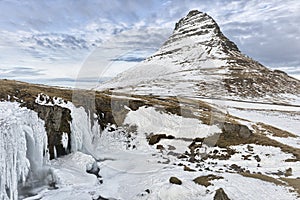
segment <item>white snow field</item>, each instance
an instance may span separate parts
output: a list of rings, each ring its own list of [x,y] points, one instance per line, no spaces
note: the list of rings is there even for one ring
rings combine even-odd
[[[106,129],[101,133],[101,137],[93,148],[93,157],[80,152],[75,152],[69,155],[51,161],[51,169],[57,181],[57,190],[46,189],[27,199],[75,199],[96,199],[100,196],[109,199],[181,199],[213,199],[216,190],[220,188],[224,189],[230,199],[237,200],[242,199],[297,199],[297,194],[291,191],[292,187],[285,185],[277,185],[273,183],[243,176],[227,170],[230,165],[237,164],[253,173],[259,173],[267,174],[293,167],[293,178],[299,177],[299,162],[291,163],[283,162],[287,159],[293,158],[293,155],[284,153],[278,148],[257,145],[253,145],[253,155],[259,155],[262,160],[259,168],[253,156],[248,160],[243,160],[242,155],[248,152],[247,145],[236,146],[232,148],[239,152],[227,160],[221,160],[209,159],[198,168],[195,163],[179,160],[170,152],[184,153],[188,148],[189,142],[178,140],[161,140],[158,144],[162,145],[167,148],[161,151],[154,146],[149,146],[146,137],[149,133],[166,133],[178,137],[193,138],[198,135],[203,136],[220,131],[217,127],[201,124],[199,121],[161,112],[151,107],[141,107],[137,110],[129,112],[123,123],[130,125],[137,126],[137,133],[132,135],[129,141],[126,133],[121,129],[111,132]],[[210,175],[212,174],[223,178],[211,181],[212,185],[206,187],[192,182],[197,177]],[[96,160],[100,170],[102,183],[93,175],[86,173],[87,166],[91,165]],[[176,176],[182,181],[182,185],[174,185],[169,182],[170,176]],[[197,171],[184,171],[182,165],[187,166]],[[212,151],[217,149],[221,152],[222,148],[208,147]],[[168,145],[174,146],[175,150],[167,150]],[[159,126],[159,122],[163,122],[164,126]],[[210,170],[199,170],[208,168]]]
[[[1,116],[1,169],[5,173],[1,173],[1,199],[18,199],[18,182],[26,183],[26,179],[31,171],[38,174],[40,170],[44,169],[45,186],[31,189],[31,195],[23,198],[28,200],[37,199],[96,199],[101,197],[115,199],[213,199],[216,189],[223,188],[230,199],[289,199],[297,199],[297,193],[288,185],[284,184],[280,185],[270,182],[243,176],[231,170],[230,166],[236,164],[252,173],[261,173],[277,179],[276,172],[292,168],[293,172],[290,178],[299,178],[300,162],[284,162],[288,159],[294,159],[294,155],[282,152],[280,148],[250,144],[253,149],[250,153],[247,145],[239,145],[230,147],[238,152],[228,160],[208,159],[197,166],[197,163],[192,163],[187,160],[179,160],[177,156],[189,150],[188,146],[194,137],[205,137],[221,131],[217,126],[203,124],[198,120],[163,112],[153,107],[141,107],[134,111],[130,109],[123,123],[137,128],[135,133],[128,133],[124,128],[119,128],[114,131],[107,129],[100,131],[100,126],[95,120],[92,126],[90,115],[81,107],[75,107],[72,103],[61,101],[56,98],[55,105],[66,107],[71,110],[72,120],[71,124],[72,129],[71,137],[74,137],[72,153],[68,155],[49,161],[47,157],[43,157],[47,143],[45,130],[43,121],[38,118],[36,113],[25,108],[21,108],[18,103],[0,102],[0,111],[5,114]],[[155,145],[149,145],[146,137],[153,133],[171,135],[178,139],[172,140],[162,139]],[[206,187],[192,182],[196,177],[214,175],[222,178],[210,181],[211,185]],[[85,172],[94,165],[100,168],[99,176]],[[172,185],[169,181],[171,176],[176,176],[182,181],[182,185]],[[217,150],[221,153],[224,149],[216,147],[205,147],[207,151]],[[55,183],[55,188],[46,185],[47,181]],[[256,154],[261,158],[260,166],[255,158]],[[183,166],[188,166],[193,171],[185,171]],[[252,154],[245,161],[243,155]],[[164,149],[158,149],[156,145],[162,145]],[[36,103],[44,104],[43,102],[39,102],[37,97]],[[127,134],[131,134],[130,139]],[[12,141],[7,143],[2,141]]]

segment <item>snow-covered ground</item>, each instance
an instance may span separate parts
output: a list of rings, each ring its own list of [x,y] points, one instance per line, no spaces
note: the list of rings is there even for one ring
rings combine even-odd
[[[70,200],[75,198],[76,199],[92,199],[98,197],[96,192],[99,190],[100,183],[96,176],[92,174],[87,173],[88,166],[92,166],[95,161],[93,157],[89,155],[80,152],[76,152],[68,155],[51,161],[48,167],[51,172],[51,177],[55,183],[55,188],[45,188],[37,192],[37,194],[33,196],[24,199],[27,199],[25,200],[42,199],[49,200],[54,199],[61,200],[66,199]]]
[[[268,134],[268,137],[277,141],[284,144],[298,148],[300,148],[300,114],[299,97],[294,95],[285,95],[284,96],[290,99],[290,105],[280,104],[271,104],[253,102],[249,101],[249,102],[235,100],[233,101],[228,100],[208,99],[200,98],[201,100],[214,105],[225,110],[230,114],[236,117],[246,120],[247,121],[239,120],[239,122],[246,125],[250,128],[252,124],[259,123],[263,123],[288,132],[299,137],[276,137]],[[198,97],[193,99],[199,99]]]
[[[247,144],[245,145],[231,147],[238,152],[228,160],[221,160],[209,159],[199,168],[187,161],[179,160],[167,150],[160,150],[153,146],[148,145],[146,137],[147,133],[166,133],[177,137],[192,138],[202,134],[210,135],[210,132],[220,132],[217,128],[202,125],[199,121],[161,112],[151,107],[142,107],[137,110],[128,113],[124,123],[133,126],[137,126],[137,132],[128,137],[128,133],[121,129],[111,132],[107,130],[103,131],[94,152],[94,158],[88,155],[79,152],[51,161],[51,167],[57,180],[58,190],[44,190],[34,197],[27,199],[70,199],[75,196],[82,199],[94,199],[100,196],[105,198],[120,199],[212,199],[217,189],[223,188],[230,199],[278,199],[297,199],[296,193],[290,192],[290,187],[277,185],[273,183],[247,177],[231,172],[225,172],[231,164],[237,164],[253,173],[260,172],[266,174],[285,170],[291,166],[293,170],[292,177],[299,177],[299,163],[285,163],[286,159],[293,158],[293,155],[284,153],[278,148],[252,145],[254,151],[248,152]],[[191,143],[186,141],[169,140],[165,139],[157,143],[165,147],[174,146],[173,152],[182,153],[188,150],[187,146]],[[212,185],[206,187],[192,182],[197,177],[210,175],[210,173],[223,178],[211,181]],[[93,175],[87,174],[84,169],[96,160],[98,161],[102,183]],[[182,185],[171,184],[169,180],[174,175],[182,181]],[[184,171],[179,162],[197,171]],[[252,156],[247,161],[241,156],[249,152]],[[258,162],[254,157],[256,154],[261,158],[260,167],[257,166]],[[208,167],[211,170],[200,170]]]
[[[260,122],[271,125],[294,134],[300,136],[300,112],[286,111],[273,111],[249,109],[242,109],[228,108],[229,113],[235,116],[252,121],[253,122]]]
[[[177,138],[189,138],[202,137],[206,137],[215,133],[221,133],[221,129],[214,125],[210,126],[205,124],[202,124],[199,120],[195,119],[180,117],[182,116],[173,115],[157,111],[152,107],[140,107],[137,111],[133,111],[128,114],[124,122],[126,124],[132,124],[137,125],[138,131],[142,133],[146,133],[151,134],[149,133],[164,134],[171,135]]]
[[[95,131],[99,128],[95,120],[93,127],[90,122],[94,119],[81,107],[75,107],[71,102],[64,102],[55,97],[54,104],[69,108],[73,119],[71,123],[72,130],[71,137],[75,138],[75,147],[70,154],[47,162],[42,165],[42,160],[38,162],[39,166],[47,170],[46,180],[53,185],[31,189],[32,196],[24,198],[28,200],[39,199],[96,199],[100,197],[118,199],[213,199],[216,189],[223,188],[230,199],[297,199],[297,195],[289,185],[278,185],[274,183],[244,176],[235,172],[229,166],[236,164],[252,173],[261,173],[275,178],[278,171],[285,172],[288,168],[292,168],[292,173],[288,178],[298,178],[300,169],[299,162],[285,162],[286,159],[295,159],[292,154],[284,153],[279,148],[251,144],[251,152],[247,145],[238,145],[230,147],[237,152],[227,160],[209,158],[201,163],[193,163],[183,159],[178,159],[178,155],[190,151],[189,146],[195,137],[205,137],[221,131],[217,126],[204,124],[198,120],[167,113],[157,108],[151,107],[141,107],[137,110],[128,112],[124,121],[125,126],[112,131],[108,128],[101,132]],[[23,137],[32,133],[41,133],[35,144],[45,144],[45,130],[43,122],[38,118],[36,113],[25,108],[20,108],[19,103],[0,102],[0,110],[6,115],[1,120],[1,132],[9,133],[3,135],[1,142],[13,139],[20,145],[11,147],[5,143],[1,143],[1,148],[12,148],[12,152],[1,150],[1,159],[17,158],[22,164],[18,165],[1,162],[1,170],[8,166],[22,167],[19,171],[16,167],[4,173],[15,176],[15,182],[11,182],[13,191],[17,188],[16,182],[27,176],[32,154],[26,154],[25,149],[34,150],[26,146],[26,142],[31,141]],[[176,139],[161,139],[156,145],[149,145],[147,137],[152,134],[161,134],[172,135]],[[196,184],[193,180],[200,176],[207,176],[212,174],[222,178],[209,181],[212,185],[206,186]],[[182,181],[181,185],[172,184],[168,181],[173,175]],[[100,169],[99,176],[87,172],[93,165]],[[41,159],[46,146],[36,146]],[[3,178],[1,173],[1,191],[5,191],[2,180],[11,180],[7,176]],[[18,140],[11,134],[13,130],[21,134]],[[216,147],[206,147],[207,151],[224,150]],[[128,132],[127,127],[137,127],[133,132]],[[46,101],[40,101],[38,97],[35,102],[46,105]],[[187,166],[194,171],[185,171],[183,166]],[[236,108],[230,107],[229,112],[240,110]],[[14,156],[22,156],[22,151],[25,156],[19,158]],[[262,160],[257,162],[257,155]],[[288,122],[296,124],[297,120]],[[164,148],[156,148],[159,144]],[[14,191],[11,195],[19,195]],[[248,159],[243,158],[248,155]],[[46,95],[43,99],[47,99]]]

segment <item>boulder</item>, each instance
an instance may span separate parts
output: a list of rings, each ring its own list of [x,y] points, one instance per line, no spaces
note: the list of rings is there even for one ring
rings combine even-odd
[[[181,185],[182,183],[182,181],[176,177],[170,177],[169,182],[173,184]]]
[[[166,138],[167,138],[166,134],[157,134],[155,135],[151,135],[149,139],[149,145],[153,145],[159,142],[161,140],[159,139]]]
[[[252,131],[246,126],[244,125],[231,123],[225,122],[223,126],[223,132],[226,134],[235,135],[242,138],[248,138],[252,135]]]
[[[216,190],[215,197],[214,195],[214,200],[231,200],[229,198],[222,188],[218,188],[220,189]]]

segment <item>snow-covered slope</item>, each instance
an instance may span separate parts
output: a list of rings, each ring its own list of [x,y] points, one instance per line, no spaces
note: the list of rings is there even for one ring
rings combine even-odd
[[[270,139],[270,144],[251,143],[230,145],[225,147],[211,146],[199,141],[195,142],[197,137],[205,137],[221,131],[218,127],[206,125],[197,120],[159,111],[152,107],[142,107],[137,110],[130,110],[124,121],[124,126],[113,130],[106,129],[101,133],[101,137],[93,151],[101,177],[99,183],[96,177],[85,173],[86,165],[91,165],[94,161],[93,157],[77,152],[51,161],[51,167],[56,177],[57,188],[53,190],[46,189],[27,199],[73,199],[75,194],[78,199],[151,199],[155,200],[164,199],[194,199],[205,199],[210,200],[215,198],[218,189],[222,188],[231,200],[248,199],[298,199],[297,194],[291,184],[287,184],[288,179],[297,181],[299,174],[299,161],[285,161],[295,159],[295,155],[287,152],[281,148],[272,146]],[[156,134],[167,134],[174,136],[158,140],[156,144],[149,145],[150,138]],[[182,183],[176,184],[169,181],[172,176],[179,179]],[[190,160],[193,156],[191,151],[194,151],[194,160]],[[163,122],[161,127],[159,122]],[[194,125],[198,129],[193,129]]]
[[[74,196],[81,199],[212,199],[219,194],[221,188],[230,199],[297,199],[300,154],[298,128],[299,108],[288,105],[275,105],[257,104],[242,102],[228,103],[228,111],[221,102],[205,99],[206,103],[198,98],[184,98],[145,96],[95,92],[93,96],[94,108],[88,106],[90,91],[80,91],[82,95],[74,97],[74,91],[66,90],[11,81],[1,80],[0,97],[1,101],[1,135],[0,145],[1,173],[1,194],[7,199],[7,193],[12,192],[10,199],[74,199]],[[46,166],[39,162],[38,166],[42,166],[42,182],[35,182],[26,173],[35,169],[27,165],[34,158],[42,158],[45,147],[41,137],[47,134],[49,153],[57,152]],[[182,183],[175,184],[171,177],[177,177]],[[5,162],[15,157],[18,164]],[[38,144],[28,146],[30,141],[34,141]],[[26,144],[22,143],[26,135],[31,136],[26,139]],[[18,133],[19,137],[15,137],[12,133]],[[9,147],[13,151],[3,151]]]
[[[115,78],[100,86],[96,89],[101,90],[109,88],[129,93],[142,94],[172,95],[216,97],[233,96],[240,98],[253,98],[270,96],[279,98],[278,93],[294,93],[299,94],[300,83],[299,80],[293,79],[283,72],[277,70],[272,71],[263,66],[259,63],[246,56],[239,51],[237,46],[223,35],[214,19],[205,13],[197,11],[190,11],[188,15],[180,20],[176,25],[173,33],[157,52],[136,66],[122,73]]]

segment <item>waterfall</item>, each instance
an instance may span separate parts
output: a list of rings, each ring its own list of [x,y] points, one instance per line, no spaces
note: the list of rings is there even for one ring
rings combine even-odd
[[[70,101],[66,102],[62,98],[58,97],[53,97],[51,102],[48,100],[52,98],[47,95],[40,93],[36,99],[35,102],[41,105],[51,106],[55,105],[69,109],[71,112],[71,116],[72,120],[70,124],[71,134],[71,151],[74,152],[80,151],[87,154],[92,155],[95,150],[95,146],[97,145],[97,140],[99,140],[101,129],[97,119],[97,115],[85,109],[81,106],[77,107]],[[63,134],[62,138],[62,142],[63,146],[67,147],[67,139],[65,139],[66,135],[67,134]]]
[[[31,182],[44,180],[51,169],[51,165],[47,166],[44,164],[48,163],[49,159],[47,134],[45,128],[45,124],[43,120],[39,118],[37,113],[24,107],[20,107],[20,104],[16,102],[0,102],[0,173],[0,200],[6,200],[10,199],[14,200],[18,200],[18,189],[27,188]],[[81,107],[76,107],[72,102],[63,102],[60,98],[56,98],[53,104],[36,101],[39,105],[50,106],[56,105],[67,108],[71,111],[72,122],[70,120],[71,136],[71,148],[72,152],[80,151],[89,155],[93,155],[98,140],[100,136],[100,126],[97,120],[97,115],[93,114]],[[62,133],[61,143],[65,149],[68,145],[68,137],[67,133]]]

